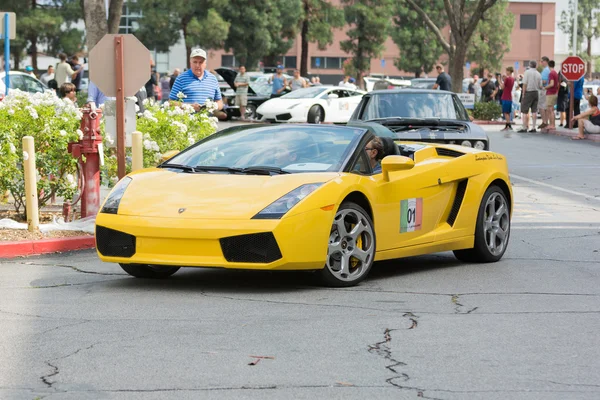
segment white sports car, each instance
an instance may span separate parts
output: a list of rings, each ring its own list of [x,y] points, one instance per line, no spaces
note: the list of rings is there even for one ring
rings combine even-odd
[[[366,92],[358,90],[354,90],[336,86],[315,86],[296,90],[281,97],[270,99],[257,108],[257,119],[262,121],[279,122],[296,122],[321,123],[327,122],[334,123],[347,123],[362,97]]]

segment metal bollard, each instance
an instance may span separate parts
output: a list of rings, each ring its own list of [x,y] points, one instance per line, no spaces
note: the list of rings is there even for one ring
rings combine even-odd
[[[37,190],[34,140],[32,136],[25,136],[22,140],[23,147],[24,169],[26,204],[26,208],[28,229],[31,233],[39,230],[38,195]]]

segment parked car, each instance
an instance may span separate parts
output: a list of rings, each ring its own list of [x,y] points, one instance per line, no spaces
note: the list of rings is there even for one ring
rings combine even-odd
[[[396,79],[390,78],[386,76],[380,75],[370,75],[363,78],[365,86],[365,90],[368,91],[377,90],[383,88],[382,86],[385,85],[387,89],[389,86],[400,87],[407,87],[411,85],[411,81],[402,79]]]
[[[262,121],[277,122],[304,122],[320,124],[325,122],[340,123],[346,123],[349,119],[365,92],[364,91],[347,89],[337,86],[315,86],[307,88],[299,89],[283,96],[266,101],[257,110],[257,118]]]
[[[246,113],[245,118],[250,119],[256,118],[256,111],[258,107],[270,98],[272,90],[272,86],[265,81],[256,79],[252,80],[252,77],[258,77],[262,78],[262,75],[250,75],[250,81],[248,89],[248,102],[246,108]],[[230,89],[224,93],[224,102],[227,106],[223,109],[227,113],[228,119],[241,116],[239,106],[236,102],[235,86],[234,82],[238,72],[229,68],[218,68],[215,70],[227,83]]]
[[[22,72],[16,71],[10,71],[9,76],[10,81],[9,86],[9,91],[13,89],[17,89],[21,90],[25,92],[34,93],[43,93],[46,91],[50,90],[47,86],[37,79],[28,74]],[[5,79],[6,72],[0,72],[0,96],[4,96],[6,92]]]
[[[349,124],[355,125],[364,122],[372,122],[382,125],[393,132],[396,139],[454,144],[485,150],[489,150],[489,140],[487,135],[481,127],[471,122],[469,117],[462,103],[456,94],[448,91],[417,89],[395,89],[369,92],[364,96],[352,115]]]
[[[410,88],[415,89],[432,89],[432,88],[435,83],[437,79],[438,78],[416,78],[411,80],[411,84]]]

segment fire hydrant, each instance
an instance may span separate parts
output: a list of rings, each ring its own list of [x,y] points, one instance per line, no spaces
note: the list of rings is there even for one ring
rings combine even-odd
[[[102,137],[100,133],[100,121],[102,110],[99,109],[93,110],[87,106],[82,109],[81,130],[83,133],[83,138],[77,142],[72,142],[68,144],[68,152],[77,159],[83,172],[83,179],[81,199],[81,218],[98,214],[100,203],[100,152],[102,149]]]

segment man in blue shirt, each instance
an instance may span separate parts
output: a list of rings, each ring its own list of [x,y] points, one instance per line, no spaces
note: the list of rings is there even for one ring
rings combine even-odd
[[[169,99],[173,102],[181,102],[191,104],[196,111],[199,111],[208,99],[215,101],[220,111],[223,107],[222,97],[217,78],[206,70],[206,60],[207,56],[205,51],[201,49],[196,49],[191,52],[190,59],[191,68],[178,76],[173,85],[170,92]]]
[[[86,103],[92,105],[93,110],[97,107],[99,107],[106,102],[107,98],[94,83],[90,80],[88,88],[88,94]]]
[[[270,85],[272,82],[272,91],[271,98],[278,97],[282,96],[285,89],[288,83],[283,73],[283,69],[284,69],[283,65],[277,65],[277,73],[272,76],[269,80]]]
[[[574,82],[574,101],[573,108],[574,112],[573,115],[576,116],[580,114],[580,102],[583,97],[584,76],[577,81]],[[578,123],[576,119],[573,123],[573,128],[578,128]],[[567,120],[567,125],[569,122]]]
[[[550,69],[548,65],[549,59],[547,56],[543,56],[541,60],[541,64],[543,67],[541,74],[542,82],[542,89],[539,92],[538,109],[541,115],[542,123],[538,128],[543,129],[550,125],[550,119],[551,115],[548,115],[547,109],[546,98],[546,91],[543,87],[547,86],[548,84]]]

